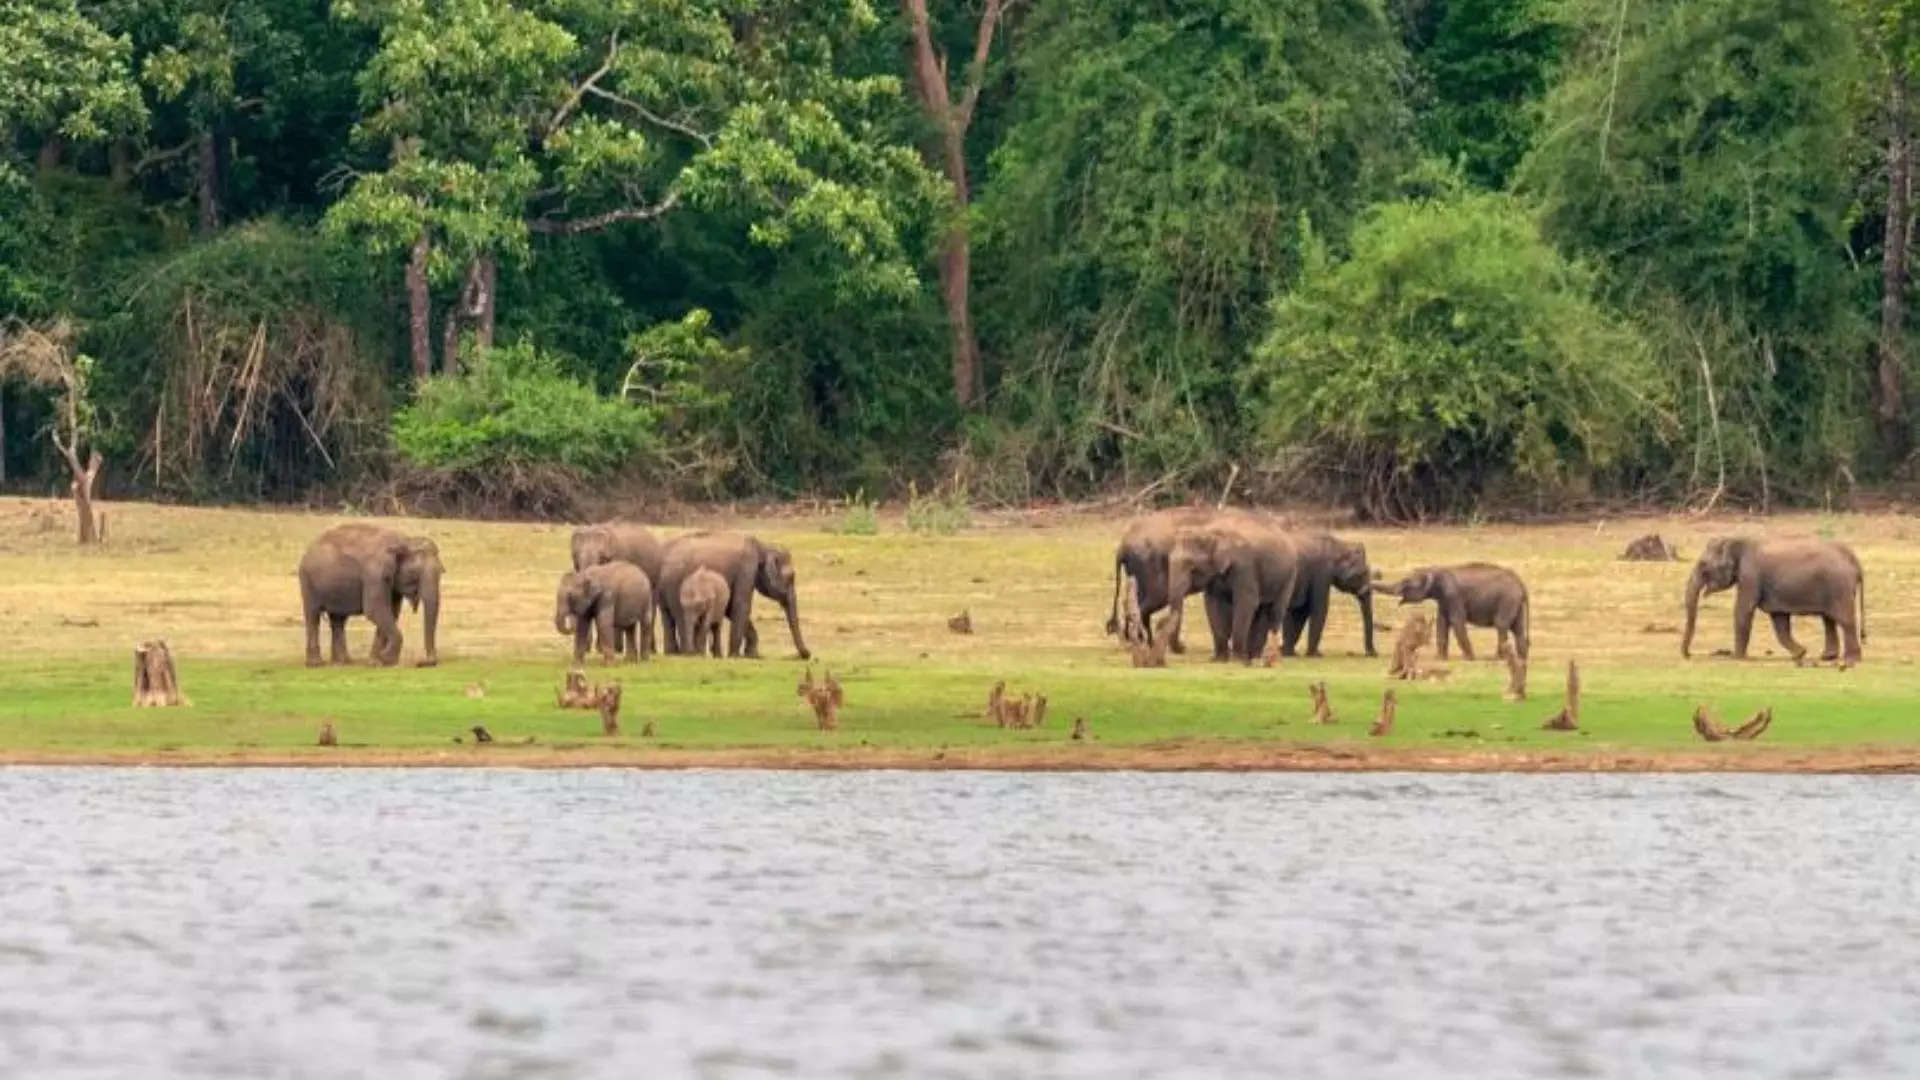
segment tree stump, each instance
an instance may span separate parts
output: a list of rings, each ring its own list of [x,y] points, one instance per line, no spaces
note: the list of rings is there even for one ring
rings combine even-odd
[[[556,696],[557,707],[586,709],[597,708],[598,704],[595,692],[588,684],[584,670],[579,668],[574,668],[569,670],[565,677],[565,683]]]
[[[1543,730],[1566,731],[1574,731],[1579,729],[1580,697],[1580,686],[1576,661],[1569,660],[1564,708],[1548,718],[1542,725]]]
[[[134,651],[133,684],[133,707],[164,707],[190,705],[190,702],[180,690],[173,658],[164,640],[150,640],[136,647]]]
[[[619,715],[622,692],[621,685],[617,682],[612,682],[600,688],[595,696],[595,702],[601,719],[604,735],[611,737],[619,734]]]
[[[1313,715],[1312,722],[1316,724],[1331,724],[1338,723],[1331,709],[1324,682],[1317,682],[1309,685],[1308,689],[1313,702]]]
[[[1427,644],[1431,623],[1423,613],[1415,612],[1410,614],[1400,628],[1395,643],[1388,676],[1393,679],[1411,680],[1421,677],[1416,653]]]
[[[804,680],[797,685],[798,696],[807,702],[814,712],[818,731],[834,731],[838,729],[837,713],[844,700],[842,688],[830,671],[826,672],[824,683],[815,684],[810,665]]]
[[[1376,737],[1387,735],[1391,732],[1394,723],[1397,705],[1396,695],[1390,687],[1384,693],[1381,710],[1375,722],[1369,730],[1369,735]]]

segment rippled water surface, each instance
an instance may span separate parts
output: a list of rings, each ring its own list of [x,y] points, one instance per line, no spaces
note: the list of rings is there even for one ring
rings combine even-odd
[[[1920,789],[1909,779],[1820,777],[832,774],[592,771],[0,769],[0,1075],[11,1077],[1138,1076],[1918,1076],[1920,1065]]]

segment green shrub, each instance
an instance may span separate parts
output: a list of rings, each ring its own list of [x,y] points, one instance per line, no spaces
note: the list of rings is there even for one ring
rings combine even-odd
[[[965,489],[958,486],[951,487],[944,495],[918,493],[917,484],[909,482],[909,498],[905,512],[905,522],[911,532],[945,535],[956,533],[970,525],[970,510]]]
[[[1255,355],[1248,379],[1267,434],[1297,450],[1295,457],[1323,468],[1363,514],[1388,519],[1468,512],[1491,485],[1513,478],[1544,499],[1580,490],[1598,470],[1617,462],[1662,419],[1666,388],[1637,332],[1594,303],[1590,274],[1548,247],[1521,206],[1503,195],[1467,195],[1444,200],[1388,203],[1371,211],[1354,233],[1352,258],[1336,265],[1312,242],[1301,285],[1275,302],[1270,333]]]
[[[619,470],[656,445],[656,413],[650,408],[603,397],[587,386],[560,374],[558,359],[525,343],[477,354],[467,374],[430,378],[420,388],[416,400],[396,413],[393,438],[404,461],[420,469],[475,474],[494,469],[556,467],[585,478],[602,477]]]
[[[844,500],[845,511],[837,522],[830,522],[826,531],[840,535],[873,536],[879,532],[879,525],[876,502],[865,498],[863,490]]]

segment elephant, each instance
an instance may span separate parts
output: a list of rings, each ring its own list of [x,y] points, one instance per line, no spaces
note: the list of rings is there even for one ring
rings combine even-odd
[[[613,561],[561,574],[556,592],[555,627],[560,634],[574,634],[573,660],[579,664],[588,652],[590,633],[597,628],[599,647],[604,663],[611,663],[616,650],[623,651],[629,663],[650,657],[655,605],[651,583],[643,569],[623,561]]]
[[[1842,657],[1840,636],[1844,636],[1844,663],[1857,663],[1861,655],[1860,643],[1866,639],[1864,575],[1856,554],[1844,544],[1812,539],[1761,540],[1747,537],[1719,537],[1706,544],[1689,577],[1685,596],[1686,620],[1681,647],[1682,657],[1690,657],[1700,595],[1737,587],[1734,614],[1734,657],[1746,658],[1755,609],[1769,613],[1776,636],[1797,663],[1807,651],[1791,636],[1792,615],[1818,615],[1822,619],[1825,639],[1823,659],[1831,660]]]
[[[666,545],[661,576],[657,584],[663,616],[663,635],[673,640],[686,613],[681,606],[681,586],[697,569],[710,569],[726,580],[729,590],[728,615],[731,625],[727,652],[730,657],[758,657],[757,633],[751,622],[751,604],[756,591],[781,604],[800,660],[811,658],[798,622],[795,572],[790,551],[742,533],[702,531],[676,537]]]
[[[571,538],[572,567],[577,571],[595,565],[616,561],[624,561],[637,566],[645,572],[650,583],[659,583],[664,555],[664,545],[648,527],[635,523],[610,521],[575,529]],[[649,638],[647,647],[650,652],[654,649],[653,629],[650,624],[646,631]],[[670,640],[663,643],[668,654],[676,650],[677,642]]]
[[[1467,625],[1495,627],[1499,649],[1503,652],[1511,636],[1515,654],[1524,662],[1530,651],[1530,601],[1524,582],[1511,569],[1479,562],[1445,566],[1420,567],[1393,585],[1375,585],[1375,591],[1399,596],[1402,605],[1433,599],[1437,603],[1436,634],[1438,655],[1443,661],[1448,657],[1449,629],[1456,637],[1465,660],[1476,659],[1466,632]]]
[[[1321,656],[1320,644],[1329,607],[1331,589],[1336,588],[1356,597],[1361,617],[1365,655],[1376,656],[1372,607],[1370,570],[1364,545],[1347,542],[1325,533],[1294,536],[1300,562],[1299,576],[1291,599],[1282,615],[1281,654],[1293,657],[1303,626],[1307,634],[1307,657]],[[1264,632],[1256,631],[1256,646],[1263,645]]]
[[[1129,579],[1135,591],[1138,615],[1149,644],[1153,638],[1152,617],[1180,597],[1170,596],[1167,586],[1169,554],[1180,529],[1203,526],[1219,518],[1227,517],[1268,526],[1274,524],[1248,511],[1193,507],[1182,507],[1155,512],[1130,521],[1115,552],[1113,602],[1105,633],[1121,633],[1121,591],[1123,579]],[[1167,644],[1174,653],[1184,653],[1185,648],[1175,627]]]
[[[324,613],[331,624],[331,663],[350,663],[345,636],[345,622],[352,615],[366,615],[377,627],[371,653],[376,662],[387,667],[398,663],[402,638],[397,624],[403,599],[418,610],[424,607],[423,622],[425,642],[420,667],[438,663],[436,636],[444,568],[434,541],[422,536],[403,536],[389,529],[365,524],[344,524],[323,532],[305,551],[298,568],[306,631],[306,664],[317,667],[323,663],[318,634],[320,617]]]
[[[1299,578],[1299,558],[1295,542],[1279,528],[1246,514],[1223,514],[1204,524],[1177,528],[1169,555],[1166,592],[1172,612],[1167,629],[1170,644],[1182,624],[1185,598],[1193,592],[1204,592],[1216,661],[1236,656],[1250,664],[1257,652],[1254,634],[1256,613],[1264,607],[1279,608],[1292,598]]]
[[[680,608],[684,614],[679,627],[679,652],[698,656],[710,646],[712,655],[717,659],[722,655],[721,626],[727,615],[731,592],[725,578],[714,571],[703,567],[688,575],[681,585],[679,592]]]

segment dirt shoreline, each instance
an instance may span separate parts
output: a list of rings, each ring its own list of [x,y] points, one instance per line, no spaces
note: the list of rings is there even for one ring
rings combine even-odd
[[[1713,749],[1552,751],[1404,748],[1332,745],[1284,745],[1229,743],[997,748],[739,748],[705,749],[579,744],[396,749],[341,747],[324,750],[194,749],[137,751],[72,751],[0,748],[0,766],[233,767],[355,768],[424,767],[735,769],[806,771],[899,770],[1017,771],[1432,772],[1469,773],[1693,773],[1736,772],[1828,774],[1920,774],[1920,748],[1858,748],[1718,747]]]

